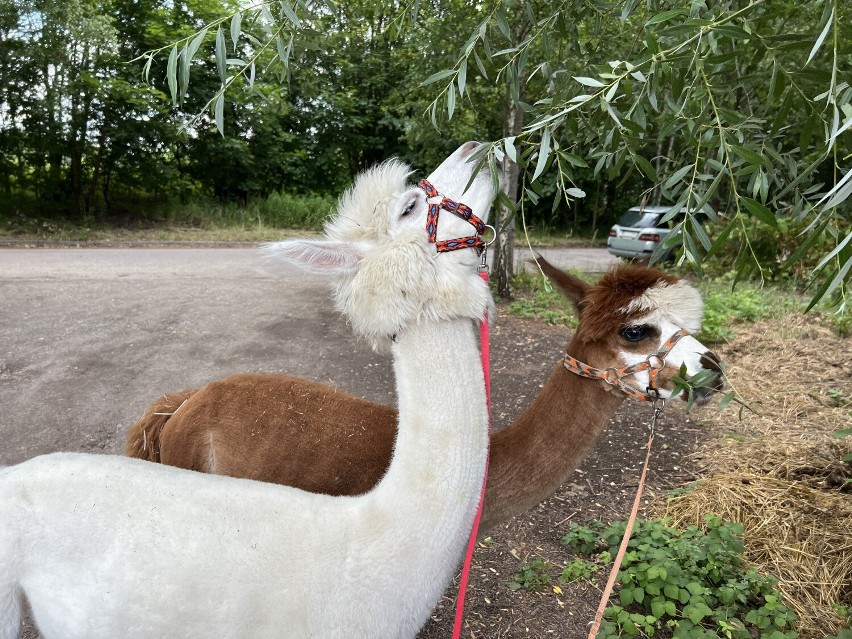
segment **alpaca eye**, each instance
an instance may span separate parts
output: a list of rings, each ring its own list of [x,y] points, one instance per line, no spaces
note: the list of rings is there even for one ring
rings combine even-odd
[[[416,204],[416,200],[412,200],[405,208],[402,212],[400,217],[405,217],[409,215],[414,209]]]
[[[635,325],[633,326],[628,326],[621,329],[620,334],[626,340],[630,342],[637,342],[643,340],[648,334],[647,327],[643,325]]]

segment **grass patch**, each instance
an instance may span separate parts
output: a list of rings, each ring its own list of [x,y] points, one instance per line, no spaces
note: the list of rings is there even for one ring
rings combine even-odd
[[[85,217],[77,221],[55,218],[48,215],[26,214],[10,209],[4,214],[0,214],[0,238],[35,241],[97,241],[108,242],[163,241],[253,242],[278,239],[289,234],[281,230],[300,231],[319,231],[337,202],[333,197],[313,196],[302,196],[274,193],[267,198],[252,200],[245,206],[197,197],[187,204],[172,202],[152,202],[135,206],[146,209],[144,213],[118,214],[107,217]]]
[[[769,284],[762,286],[758,283],[739,282],[734,289],[731,277],[706,278],[696,283],[705,301],[705,311],[701,330],[696,338],[706,344],[729,342],[737,336],[738,325],[751,324],[763,320],[779,319],[800,313],[807,306],[808,297],[788,284]],[[574,328],[578,325],[572,305],[539,272],[524,272],[515,276],[511,283],[513,300],[506,307],[507,312],[516,316],[537,319],[549,324],[563,325]],[[811,315],[830,327],[840,336],[852,334],[852,313],[840,313],[812,311]],[[573,274],[591,283],[596,281],[599,274],[574,272]]]
[[[513,299],[507,306],[507,312],[516,316],[537,319],[549,324],[560,325],[576,328],[578,322],[572,306],[561,293],[556,290],[550,282],[537,273],[522,272],[513,278],[511,284]],[[583,274],[574,273],[583,278]]]
[[[522,227],[518,225],[515,232],[515,241],[517,246],[525,246],[529,243],[537,247],[606,247],[608,228],[603,230],[599,229],[596,233],[575,233],[569,230],[544,227],[528,226],[526,235]]]

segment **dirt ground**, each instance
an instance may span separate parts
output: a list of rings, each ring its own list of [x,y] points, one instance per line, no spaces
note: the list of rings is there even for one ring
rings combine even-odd
[[[739,473],[752,478],[770,476],[792,480],[791,486],[810,485],[843,503],[842,519],[852,506],[852,495],[841,479],[852,475],[852,464],[837,464],[841,457],[852,450],[851,438],[833,441],[825,434],[849,426],[849,409],[852,404],[851,338],[839,337],[813,314],[738,326],[730,343],[713,346],[728,368],[730,380],[758,412],[739,415],[736,406],[720,411],[712,404],[687,414],[680,402],[669,402],[657,429],[641,515],[660,516],[666,512],[666,492],[721,471]],[[560,542],[570,522],[611,521],[628,517],[641,469],[651,412],[648,406],[625,400],[594,450],[570,480],[548,500],[494,532],[476,550],[465,608],[465,638],[586,637],[607,575],[537,592],[511,591],[506,584],[523,563],[542,558],[560,568],[574,557]],[[809,521],[809,527],[822,532],[833,547],[811,552],[824,553],[826,566],[793,563],[791,552],[781,552],[773,561],[794,575],[792,582],[824,579],[831,573],[831,596],[827,583],[803,594],[782,582],[781,590],[799,597],[800,637],[823,637],[837,632],[841,624],[831,612],[832,603],[852,604],[852,575],[848,549],[827,534],[829,527],[845,528],[827,512],[825,522]],[[537,343],[553,341],[560,330],[531,321],[502,316],[500,330],[507,340],[497,340],[495,360],[520,363],[521,368],[533,371]],[[452,636],[456,589],[450,588],[419,639],[438,639]],[[770,547],[793,518],[812,519],[814,509],[803,503],[801,513],[776,511],[770,502],[753,505],[773,527],[764,543]],[[494,395],[505,400],[522,380],[501,370],[494,375]],[[509,422],[528,400],[521,398],[498,415],[499,423]],[[736,521],[736,512],[746,504],[712,504]],[[746,539],[757,544],[759,535],[746,529]],[[755,548],[754,556],[768,554],[761,548]],[[526,338],[527,349],[516,348]]]
[[[251,273],[251,285],[228,280],[235,268],[222,266],[215,292],[212,279],[192,279],[177,266],[171,267],[187,299],[154,286],[146,276],[132,274],[121,283],[95,277],[76,285],[77,273],[57,283],[50,277],[19,284],[0,275],[0,291],[7,302],[25,304],[27,316],[0,315],[0,397],[6,410],[0,422],[3,445],[0,463],[10,463],[51,449],[120,452],[128,425],[157,394],[240,371],[277,372],[282,370],[321,380],[375,400],[389,402],[389,365],[360,345],[351,345],[349,328],[331,310],[317,315],[288,307],[257,313],[260,302],[275,294],[275,284],[261,274]],[[507,583],[523,563],[541,557],[560,567],[573,558],[560,541],[571,523],[626,518],[641,471],[651,406],[626,399],[586,461],[557,493],[533,510],[490,532],[477,548],[466,601],[464,638],[585,637],[606,577],[536,593],[509,590]],[[529,404],[562,352],[571,332],[567,329],[511,316],[502,308],[492,332],[492,389],[495,429],[505,427]],[[658,425],[643,506],[644,514],[658,513],[666,492],[708,473],[708,455],[737,416],[731,408],[720,417],[711,405],[687,414],[678,401],[668,404]],[[809,337],[799,332],[779,341],[796,345],[811,368],[818,366],[816,353],[826,352],[819,382],[851,397],[848,341],[830,337],[822,330]],[[47,408],[60,417],[76,416],[58,429],[57,420],[37,426],[42,408],[32,397],[49,391],[56,380],[71,387],[88,388],[103,384],[98,396],[61,398]],[[750,347],[755,344],[766,350],[767,361],[779,356],[751,333],[716,349],[729,366],[735,383],[745,361],[749,371],[757,368]],[[450,586],[418,639],[445,639],[452,635],[456,590]],[[202,322],[189,313],[212,295],[223,320],[203,327],[206,341],[225,339],[217,352],[208,354],[202,344],[186,348],[187,336],[198,335]],[[322,332],[326,340],[318,345],[314,334],[291,344],[285,359],[260,343],[283,338],[298,328]],[[755,395],[789,395],[788,389],[771,389],[764,384],[744,389]],[[24,337],[27,323],[37,321],[41,332],[57,331],[57,337]],[[187,377],[186,363],[196,361],[208,367],[202,376]],[[74,310],[91,294],[103,304],[96,310]],[[319,349],[311,362],[297,356],[310,344]],[[81,339],[79,325],[88,326],[92,336],[72,345],[65,340]],[[23,639],[38,639],[38,633],[28,624]],[[245,322],[246,309],[253,309],[256,322]],[[156,317],[142,319],[141,310],[158,312]],[[825,349],[815,340],[831,340]],[[789,363],[794,369],[798,362],[789,354]],[[133,301],[124,307],[124,295]]]

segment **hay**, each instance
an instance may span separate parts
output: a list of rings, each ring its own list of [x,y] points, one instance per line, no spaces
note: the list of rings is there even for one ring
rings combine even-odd
[[[779,579],[778,588],[787,603],[799,616],[799,636],[803,639],[814,639],[838,632],[841,623],[832,606],[852,604],[852,485],[843,482],[852,475],[852,464],[842,462],[842,457],[852,451],[852,438],[832,439],[831,433],[849,426],[852,407],[852,364],[850,339],[839,337],[820,323],[818,314],[800,315],[734,327],[738,337],[716,350],[728,367],[728,378],[757,413],[743,412],[740,420],[732,410],[702,415],[702,423],[714,429],[718,436],[709,436],[704,447],[692,457],[705,477],[692,491],[669,500],[664,512],[676,526],[701,525],[706,513],[743,524],[747,559],[762,571]]]
[[[764,573],[774,575],[779,581],[778,588],[787,603],[799,616],[799,637],[821,637],[838,632],[839,620],[831,607],[836,604],[852,605],[852,537],[849,532],[852,521],[852,497],[840,493],[814,489],[802,483],[740,473],[711,476],[697,483],[693,491],[668,500],[665,512],[675,526],[701,525],[705,514],[714,513],[723,520],[741,523],[744,528],[743,540],[746,547],[746,557]]]

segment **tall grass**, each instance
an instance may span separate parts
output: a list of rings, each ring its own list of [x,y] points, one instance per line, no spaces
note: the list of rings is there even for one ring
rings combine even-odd
[[[128,240],[253,241],[276,238],[284,228],[299,231],[319,231],[335,206],[336,198],[329,196],[274,193],[265,198],[254,198],[244,206],[233,203],[224,203],[209,197],[193,196],[182,202],[176,199],[128,198],[115,202],[111,213],[96,213],[71,219],[59,209],[40,211],[33,207],[14,206],[0,207],[0,237],[24,239],[90,241]]]
[[[320,230],[335,206],[336,199],[329,196],[307,195],[296,195],[274,192],[264,199],[254,198],[245,206],[232,203],[223,204],[215,201],[194,201],[184,205],[169,204],[161,214],[164,221],[173,226],[189,226],[207,228],[281,228],[305,230]]]

